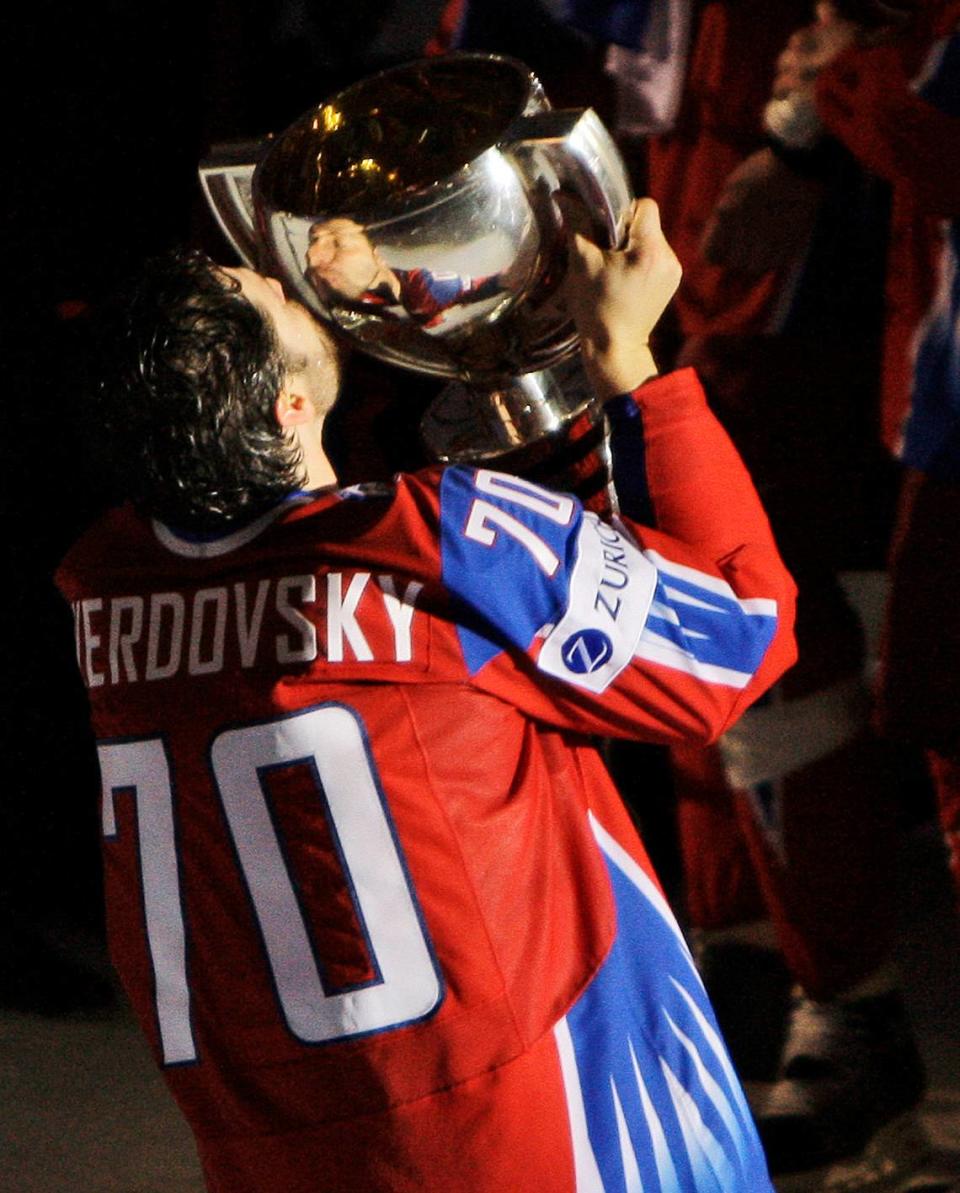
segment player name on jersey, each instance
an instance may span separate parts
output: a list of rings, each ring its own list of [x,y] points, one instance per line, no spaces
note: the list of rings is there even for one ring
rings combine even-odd
[[[184,674],[195,676],[215,674],[238,661],[241,668],[316,662],[412,662],[414,657],[414,621],[416,601],[423,585],[413,581],[404,584],[391,575],[334,571],[293,575],[186,590],[87,598],[73,603],[77,657],[87,687],[163,680]]]

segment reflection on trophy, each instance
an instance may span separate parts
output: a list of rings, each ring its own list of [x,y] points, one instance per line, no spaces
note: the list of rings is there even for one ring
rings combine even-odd
[[[356,309],[388,318],[410,319],[425,329],[444,326],[448,312],[459,306],[496,296],[500,283],[498,276],[475,279],[451,273],[435,273],[425,268],[392,269],[368,237],[363,227],[350,218],[334,217],[316,222],[310,229],[306,276],[321,302],[330,308],[342,308],[353,302]]]
[[[597,235],[613,246],[623,238],[631,197],[625,169],[608,133],[592,110],[552,110],[535,75],[517,61],[493,55],[456,54],[393,68],[359,82],[305,114],[284,132],[254,148],[222,148],[200,167],[203,186],[221,226],[246,264],[280,277],[287,291],[365,352],[395,365],[451,379],[421,421],[426,450],[441,462],[487,459],[542,446],[573,424],[601,427],[603,414],[595,407],[578,359],[576,333],[558,295],[567,260],[561,217],[555,198],[560,189],[574,190],[597,223]]]

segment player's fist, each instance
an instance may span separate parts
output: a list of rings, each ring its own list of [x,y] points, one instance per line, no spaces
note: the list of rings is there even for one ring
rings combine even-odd
[[[650,198],[635,199],[630,212],[626,244],[623,248],[605,250],[577,231],[569,234],[569,265],[565,298],[580,335],[584,359],[594,385],[601,399],[631,391],[657,371],[649,347],[651,333],[676,291],[681,277],[681,265],[662,232],[657,204]]]

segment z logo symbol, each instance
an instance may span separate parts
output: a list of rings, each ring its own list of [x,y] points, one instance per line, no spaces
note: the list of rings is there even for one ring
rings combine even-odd
[[[610,638],[600,630],[592,629],[583,629],[570,636],[564,643],[561,650],[561,656],[567,668],[577,674],[588,674],[594,672],[611,658],[613,647]]]

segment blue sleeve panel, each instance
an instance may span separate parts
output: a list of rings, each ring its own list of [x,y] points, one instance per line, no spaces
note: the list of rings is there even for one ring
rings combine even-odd
[[[506,475],[498,478],[497,492],[477,491],[477,469],[452,466],[443,472],[440,489],[441,578],[458,606],[458,631],[466,665],[472,675],[509,645],[526,652],[540,627],[559,620],[567,606],[571,571],[575,561],[582,508],[570,498],[575,511],[567,524],[561,524],[534,508],[539,487]],[[556,567],[550,575],[541,562],[546,555],[557,559]],[[511,486],[516,486],[517,500],[510,499]],[[534,537],[530,538],[517,528],[517,523]]]

